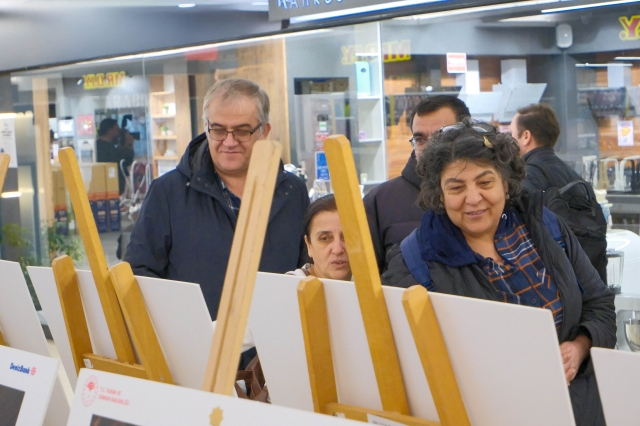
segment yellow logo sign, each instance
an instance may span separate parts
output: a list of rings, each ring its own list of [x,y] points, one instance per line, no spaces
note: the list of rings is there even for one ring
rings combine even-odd
[[[342,64],[347,65],[353,64],[357,61],[364,61],[369,60],[373,57],[377,56],[377,43],[371,43],[366,45],[350,45],[341,47],[342,53]],[[400,41],[393,41],[382,43],[382,48],[383,62],[394,62],[411,60],[411,44],[409,39]]]
[[[220,426],[222,422],[223,418],[223,411],[220,407],[216,407],[216,408],[212,410],[212,412],[210,416],[210,425],[213,426]]]
[[[618,18],[623,28],[619,35],[620,39],[624,41],[630,41],[640,39],[640,15],[635,15],[633,16],[629,17],[623,16]]]
[[[118,72],[111,72],[105,73],[87,74],[83,75],[84,86],[83,84],[84,90],[89,90],[109,88],[115,87],[124,84],[124,79],[126,75],[124,71]]]

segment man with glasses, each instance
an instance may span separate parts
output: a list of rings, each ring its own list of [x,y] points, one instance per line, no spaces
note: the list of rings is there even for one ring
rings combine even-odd
[[[131,236],[131,240],[124,259],[131,264],[135,274],[199,283],[212,318],[216,318],[231,247],[253,147],[257,140],[267,138],[270,132],[268,95],[257,85],[249,80],[229,79],[217,83],[204,95],[203,120],[207,129],[190,143],[177,168],[152,182]],[[278,176],[259,271],[282,273],[297,269],[299,263],[303,232],[303,215],[309,203],[305,184],[296,176],[285,171],[282,165]]]
[[[415,170],[418,159],[429,137],[443,127],[459,122],[470,115],[469,111],[464,102],[455,97],[443,95],[430,97],[420,102],[411,114],[407,116],[408,125],[411,129],[413,136],[410,141],[413,148],[411,155],[400,176],[390,180],[376,187],[364,198],[364,202],[378,264],[381,274],[386,268],[387,263],[385,259],[386,253],[394,244],[398,244],[414,230],[419,227],[423,212],[415,205],[420,188],[421,180]]]

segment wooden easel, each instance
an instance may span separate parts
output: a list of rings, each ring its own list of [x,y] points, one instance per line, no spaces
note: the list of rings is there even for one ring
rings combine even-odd
[[[0,192],[2,190],[8,169],[10,161],[10,156],[4,153],[0,153]],[[5,346],[7,345],[3,337],[1,330],[0,331],[0,345]]]
[[[365,212],[359,190],[356,171],[349,141],[342,135],[327,137],[324,145],[344,235],[372,360],[382,404],[382,411],[346,405],[338,403],[337,391],[331,350],[325,294],[322,283],[316,277],[308,277],[302,280],[298,288],[298,296],[313,402],[315,411],[331,415],[343,415],[348,419],[367,421],[369,414],[409,425],[433,426],[439,423],[410,416],[399,363]],[[432,369],[425,370],[442,425],[470,425],[446,351],[443,344],[438,347],[429,346],[429,351],[424,355],[431,364],[449,366],[445,372]],[[440,332],[435,316],[426,318],[419,316],[420,325],[427,324],[432,332]]]
[[[256,142],[253,149],[234,236],[217,318],[217,322],[202,390],[227,395],[232,395],[236,378],[237,367],[249,314],[254,287],[264,242],[282,150],[281,143],[266,140]]]
[[[109,269],[99,237],[75,153],[72,148],[64,148],[58,153],[65,181],[69,192],[79,231],[81,235],[117,358],[116,360],[93,353],[86,319],[83,307],[77,278],[72,259],[67,256],[62,256],[52,261],[52,266],[75,366],[77,374],[84,365],[105,371],[169,383],[174,383],[133,273],[129,265],[124,262]],[[127,329],[127,324],[142,363],[137,364]]]

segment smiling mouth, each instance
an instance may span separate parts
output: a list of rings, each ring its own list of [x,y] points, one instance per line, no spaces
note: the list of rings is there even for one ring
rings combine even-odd
[[[477,217],[481,215],[488,210],[486,209],[482,209],[484,210],[478,210],[469,212],[465,212],[466,215],[472,217]]]

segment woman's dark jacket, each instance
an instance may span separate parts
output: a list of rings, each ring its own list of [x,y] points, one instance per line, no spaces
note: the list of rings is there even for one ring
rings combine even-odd
[[[514,208],[521,216],[542,261],[557,286],[563,305],[564,318],[559,334],[559,342],[574,340],[578,334],[587,334],[591,339],[594,347],[614,348],[616,341],[616,328],[614,302],[614,295],[603,283],[573,234],[562,220],[558,220],[566,250],[553,239],[543,222],[541,192],[527,193]],[[471,250],[467,243],[462,244],[441,226],[429,226],[436,222],[441,223],[449,221],[448,217],[427,212],[420,228],[421,233],[428,232],[429,239],[421,235],[420,240],[428,245],[420,248],[427,263],[434,287],[437,292],[498,301],[498,295],[478,263],[469,263],[459,266],[463,251]],[[581,366],[569,389],[577,425],[605,425],[591,359],[587,357]],[[407,288],[419,281],[408,271],[398,245],[389,252],[391,259],[387,270],[382,276],[382,284]]]

